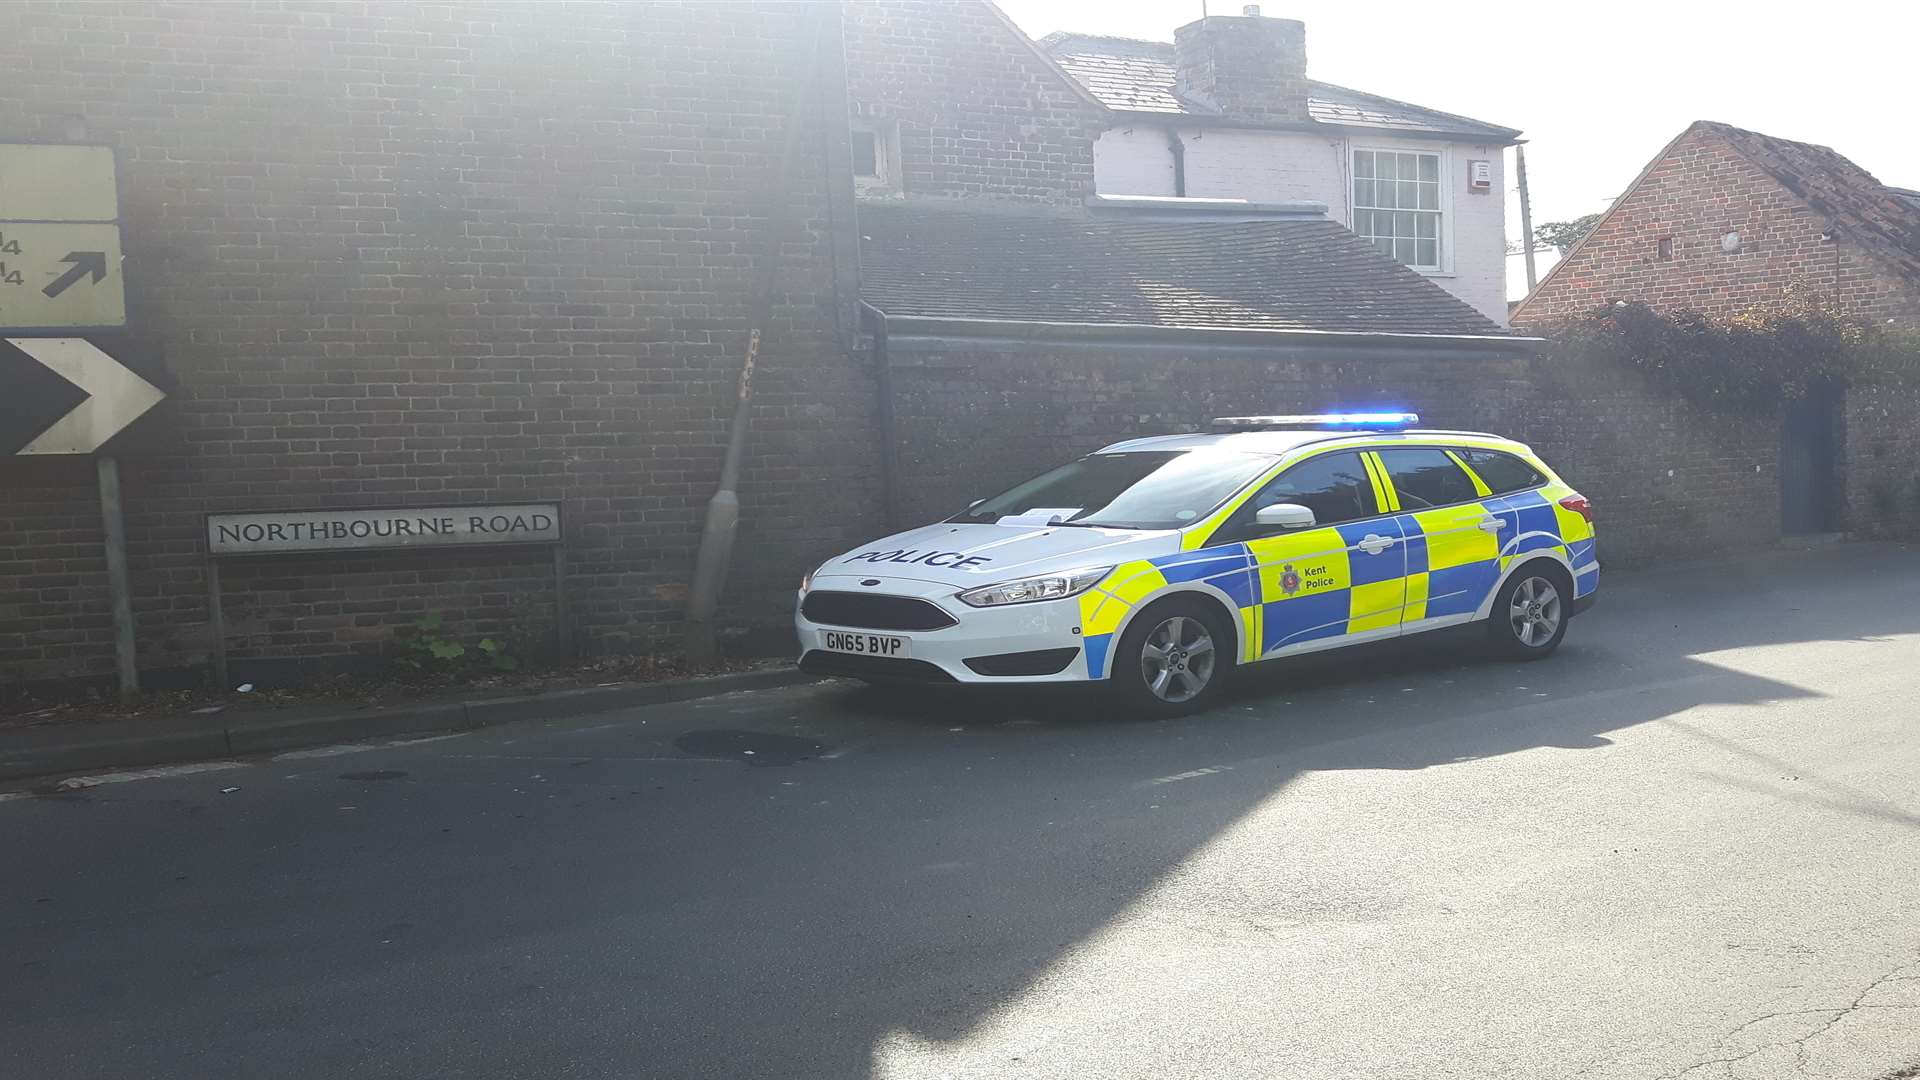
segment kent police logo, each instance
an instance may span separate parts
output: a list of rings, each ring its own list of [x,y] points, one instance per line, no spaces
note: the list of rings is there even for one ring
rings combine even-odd
[[[1283,568],[1283,572],[1280,579],[1280,586],[1284,595],[1291,596],[1300,590],[1302,582],[1300,574],[1294,570],[1291,564],[1285,564]]]

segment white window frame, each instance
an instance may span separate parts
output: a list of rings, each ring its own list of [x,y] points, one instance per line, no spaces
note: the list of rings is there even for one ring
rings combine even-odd
[[[1452,147],[1430,143],[1381,140],[1367,143],[1350,142],[1346,150],[1345,174],[1347,179],[1345,196],[1348,212],[1348,224],[1356,234],[1360,234],[1358,216],[1361,211],[1375,208],[1358,206],[1355,156],[1360,152],[1427,155],[1437,158],[1438,194],[1437,209],[1417,212],[1439,214],[1437,237],[1440,261],[1437,266],[1404,265],[1418,273],[1432,277],[1455,277],[1454,191],[1460,178],[1455,177]]]

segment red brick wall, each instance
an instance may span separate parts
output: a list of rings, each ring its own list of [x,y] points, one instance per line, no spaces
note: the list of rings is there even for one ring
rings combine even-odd
[[[1694,310],[1718,319],[1779,297],[1790,288],[1836,298],[1850,309],[1881,317],[1910,318],[1920,313],[1920,288],[1885,274],[1873,260],[1845,240],[1822,241],[1830,223],[1712,131],[1690,130],[1669,149],[1644,180],[1515,314],[1515,326],[1524,328],[1583,313],[1615,299],[1644,301],[1663,311]],[[1741,234],[1738,252],[1723,252],[1721,239],[1730,232]],[[1661,240],[1672,239],[1672,258],[1661,257]]]
[[[909,196],[974,197],[1078,206],[1094,192],[1093,143],[1106,125],[1104,110],[1081,96],[1070,81],[1024,41],[1020,32],[982,0],[863,0],[845,5],[848,96],[854,116],[897,127],[903,177],[899,193]]]

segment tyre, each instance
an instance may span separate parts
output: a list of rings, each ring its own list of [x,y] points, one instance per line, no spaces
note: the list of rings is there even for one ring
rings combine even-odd
[[[1112,688],[1123,707],[1135,712],[1164,717],[1184,715],[1205,708],[1217,698],[1234,665],[1234,638],[1222,611],[1203,600],[1175,598],[1153,604],[1134,618],[1124,632],[1112,660]]]
[[[1496,597],[1489,620],[1488,633],[1494,649],[1498,654],[1515,659],[1539,659],[1551,654],[1563,640],[1572,611],[1572,588],[1570,578],[1554,563],[1536,562],[1523,567],[1509,578]]]

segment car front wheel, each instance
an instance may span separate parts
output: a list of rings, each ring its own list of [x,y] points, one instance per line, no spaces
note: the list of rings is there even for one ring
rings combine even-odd
[[[1125,632],[1113,662],[1113,685],[1125,705],[1144,713],[1161,716],[1183,715],[1206,707],[1216,697],[1232,665],[1233,644],[1220,616],[1199,602],[1165,601],[1139,614]]]
[[[1503,587],[1493,606],[1488,630],[1494,646],[1501,654],[1518,659],[1537,659],[1552,653],[1564,639],[1572,601],[1571,588],[1564,574],[1543,566],[1528,566],[1513,575]]]

